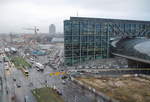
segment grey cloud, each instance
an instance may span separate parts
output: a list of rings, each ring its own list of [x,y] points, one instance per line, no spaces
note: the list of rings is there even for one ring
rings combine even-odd
[[[23,32],[21,29],[22,26],[26,26],[31,25],[29,26],[35,25],[39,25],[40,27],[41,32],[48,32],[48,25],[52,23],[56,23],[56,24],[58,31],[62,31],[63,27],[63,20],[65,19],[69,19],[70,16],[75,16],[77,11],[79,12],[79,16],[94,17],[118,18],[127,19],[129,19],[150,20],[150,13],[149,15],[150,10],[149,6],[150,2],[150,0],[0,0],[0,12],[1,16],[0,23],[0,32],[7,32],[14,31],[18,32],[22,31]]]

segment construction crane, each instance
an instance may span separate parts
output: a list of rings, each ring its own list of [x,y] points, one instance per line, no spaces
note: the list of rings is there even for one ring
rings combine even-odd
[[[39,30],[35,25],[34,28],[22,28],[25,30],[30,30],[34,31],[34,34],[37,35],[37,33]]]

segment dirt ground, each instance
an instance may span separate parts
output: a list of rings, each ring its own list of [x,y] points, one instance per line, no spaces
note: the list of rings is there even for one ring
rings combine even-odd
[[[77,80],[79,80],[85,83],[108,96],[109,96],[121,102],[150,102],[150,80],[139,77],[129,76],[131,75],[125,75],[127,76],[123,76],[115,78],[109,77],[93,78],[77,78]]]

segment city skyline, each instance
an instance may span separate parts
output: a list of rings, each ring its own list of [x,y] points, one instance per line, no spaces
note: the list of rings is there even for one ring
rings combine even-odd
[[[127,1],[113,0],[85,0],[80,1],[78,0],[74,1],[64,0],[59,1],[57,0],[54,1],[50,0],[43,0],[45,1],[37,0],[1,0],[0,3],[0,10],[1,14],[0,25],[0,33],[6,33],[13,32],[20,33],[31,32],[32,34],[32,31],[26,31],[22,28],[26,27],[30,28],[34,26],[38,26],[40,30],[40,32],[47,33],[48,33],[48,28],[50,24],[55,24],[58,30],[56,31],[61,32],[63,32],[63,21],[67,19],[71,16],[89,17],[100,18],[106,18],[123,19],[140,20],[144,20],[149,21],[150,15],[149,13],[150,9],[148,5],[150,1],[146,0],[125,0]]]

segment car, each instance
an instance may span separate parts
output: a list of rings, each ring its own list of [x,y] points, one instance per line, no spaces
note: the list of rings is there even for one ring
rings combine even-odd
[[[11,99],[13,102],[16,98],[17,97],[13,94],[11,97]]]
[[[30,98],[28,97],[30,96],[25,96],[24,98],[24,102],[31,102]]]
[[[86,70],[86,72],[90,73],[92,71],[90,70]]]
[[[78,66],[79,69],[82,69],[82,66]]]
[[[40,71],[40,69],[38,68],[35,69],[38,71]]]
[[[84,70],[79,71],[82,73],[83,73],[87,72]]]
[[[9,70],[9,66],[8,63],[4,63],[5,69],[8,70]]]
[[[67,79],[67,76],[62,76],[62,79]]]
[[[4,66],[8,66],[8,63],[6,62],[5,61]]]
[[[34,61],[31,60],[30,63],[33,64],[34,64]]]
[[[56,90],[56,91],[58,95],[62,95],[62,93],[60,91]]]
[[[98,71],[96,71],[92,73],[96,74],[100,74],[99,73]]]
[[[16,85],[19,89],[21,86],[21,81],[17,81]]]
[[[89,69],[90,67],[89,66],[85,66],[85,69]]]
[[[5,70],[9,70],[9,68],[7,67],[5,67]]]
[[[30,87],[32,87],[34,85],[31,81],[28,85]]]
[[[14,79],[13,77],[13,81],[16,81],[15,77]]]
[[[29,59],[32,61],[34,61],[34,59],[32,58]]]
[[[67,82],[64,80],[62,80],[62,84],[65,84]]]
[[[98,67],[94,66],[91,68],[95,69]]]

